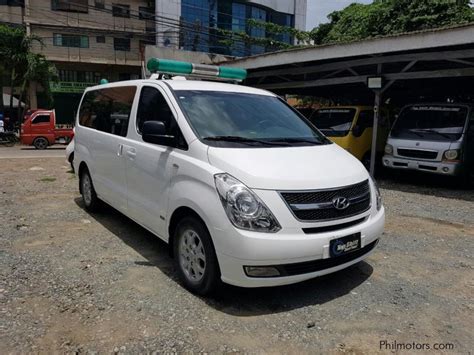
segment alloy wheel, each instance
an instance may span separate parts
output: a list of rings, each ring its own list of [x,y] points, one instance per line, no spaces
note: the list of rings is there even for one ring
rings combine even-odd
[[[206,257],[203,243],[197,232],[191,229],[186,229],[180,237],[179,248],[179,264],[187,279],[193,282],[199,282],[204,276],[206,269]]]

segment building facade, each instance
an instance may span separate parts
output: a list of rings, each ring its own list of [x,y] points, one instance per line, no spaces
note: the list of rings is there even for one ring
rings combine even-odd
[[[256,0],[252,1],[224,0],[40,0],[0,0],[0,23],[25,27],[28,33],[41,37],[43,44],[35,44],[34,51],[45,55],[58,68],[59,82],[51,85],[58,118],[62,122],[71,122],[84,88],[97,83],[102,77],[112,81],[133,79],[141,77],[145,46],[150,44],[175,50],[181,49],[237,56],[256,54],[272,49],[259,46],[236,42],[231,46],[222,44],[223,35],[216,31],[220,29],[245,32],[252,37],[266,37],[265,29],[249,29],[246,21],[250,18],[305,29],[306,0]],[[28,102],[30,108],[44,107],[44,96],[41,88],[31,84]],[[289,35],[280,35],[276,40],[291,43],[292,39]]]
[[[34,51],[43,54],[54,63],[58,71],[59,82],[50,85],[59,122],[72,122],[84,88],[98,83],[101,77],[113,81],[141,78],[142,55],[145,45],[155,43],[154,1],[138,0],[117,1],[89,0],[0,0],[0,23],[24,26],[28,33],[40,37],[43,43],[34,43]],[[31,85],[28,106],[32,108],[44,107],[45,103],[41,88]]]
[[[274,47],[248,43],[237,36],[233,36],[233,40],[229,41],[228,31],[243,33],[254,38],[271,38],[277,41],[292,44],[294,39],[287,33],[273,35],[268,33],[262,28],[253,28],[248,25],[248,20],[253,19],[264,22],[269,22],[288,27],[305,30],[306,18],[307,0],[173,0],[168,1],[156,1],[156,16],[159,21],[156,23],[157,46],[172,46],[186,50],[208,52],[241,57],[258,54],[274,50]]]

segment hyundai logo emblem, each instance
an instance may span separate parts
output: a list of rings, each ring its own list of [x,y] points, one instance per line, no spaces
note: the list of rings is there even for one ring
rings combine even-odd
[[[349,200],[345,197],[335,197],[332,201],[334,207],[338,210],[343,210],[350,206]]]

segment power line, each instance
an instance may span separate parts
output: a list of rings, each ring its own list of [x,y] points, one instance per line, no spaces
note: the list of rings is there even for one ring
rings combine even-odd
[[[205,32],[199,30],[195,27],[193,23],[185,21],[158,15],[154,14],[156,15],[150,17],[154,18],[154,20],[150,19],[143,19],[147,21],[151,21],[156,24],[169,26],[180,29],[187,29],[194,33],[203,35],[208,36],[219,37],[225,39],[229,39],[228,35],[220,35],[215,33]],[[97,9],[96,7],[89,5],[77,5],[83,8],[92,9],[96,11],[109,13],[113,15],[113,9]],[[138,15],[130,15],[131,18],[136,18],[140,19],[140,14],[145,13],[143,12],[128,9],[128,12],[138,13]],[[220,28],[206,26],[201,24],[199,27],[211,31],[219,30]],[[241,33],[233,31],[233,35],[240,36],[241,38],[242,34]],[[250,36],[249,35],[250,39],[263,38],[267,38],[269,37],[254,37]],[[164,20],[160,22],[156,19],[157,17]],[[147,32],[147,34],[152,34],[152,32]],[[231,14],[224,13],[223,14],[229,15]],[[48,11],[51,11],[48,7]],[[204,7],[199,9],[205,9]],[[100,25],[104,25],[101,22]],[[40,7],[34,7],[37,8],[42,8]],[[273,39],[269,38],[270,41]],[[71,16],[65,15],[67,17]]]

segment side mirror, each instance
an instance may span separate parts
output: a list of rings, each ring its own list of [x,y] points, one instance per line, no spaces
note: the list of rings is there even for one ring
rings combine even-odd
[[[352,133],[355,137],[359,137],[361,136],[363,132],[360,126],[356,125],[352,128]]]
[[[142,132],[142,137],[145,142],[154,144],[165,145],[171,146],[174,145],[175,137],[171,135],[166,135],[166,127],[163,121],[147,121],[143,123]]]

